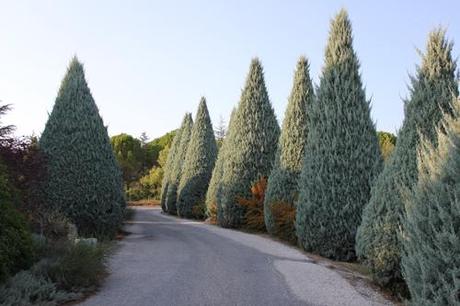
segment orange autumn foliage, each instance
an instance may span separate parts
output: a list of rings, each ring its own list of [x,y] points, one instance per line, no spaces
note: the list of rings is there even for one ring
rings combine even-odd
[[[243,228],[250,230],[257,231],[266,231],[264,219],[264,203],[265,193],[267,185],[267,178],[263,177],[251,187],[251,197],[247,199],[238,196],[237,200],[238,204],[245,208],[245,212],[244,223]]]
[[[295,227],[296,207],[288,203],[284,202],[275,202],[272,207],[272,214],[274,219],[275,227],[275,236],[276,236],[293,244],[297,242]]]

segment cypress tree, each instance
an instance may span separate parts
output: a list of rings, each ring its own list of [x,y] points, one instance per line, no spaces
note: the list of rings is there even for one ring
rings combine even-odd
[[[416,77],[412,78],[411,95],[410,99],[405,102],[405,118],[394,150],[372,190],[371,198],[363,213],[363,219],[357,235],[357,251],[359,256],[364,259],[373,272],[375,279],[383,285],[402,283],[402,279],[400,266],[401,246],[398,236],[401,230],[404,213],[403,194],[418,181],[416,153],[422,135],[429,142],[435,144],[436,140],[436,129],[444,113],[451,113],[452,94],[457,95],[458,91],[455,75],[456,65],[451,56],[452,44],[447,41],[444,30],[439,29],[430,33],[428,40],[426,53],[423,57],[421,66],[417,68]]]
[[[87,84],[85,78],[83,66],[75,56],[70,63],[66,75],[63,80],[54,105],[40,140],[40,146],[47,158],[47,165],[48,173],[43,188],[47,205],[51,208],[60,210],[68,216],[76,225],[81,236],[112,237],[121,223],[125,204],[123,189],[122,174],[113,153],[109,137]]]
[[[342,9],[331,23],[330,35],[325,53],[325,64],[317,93],[317,99],[313,106],[309,115],[311,122],[305,150],[305,158],[301,174],[299,198],[297,205],[296,230],[299,242],[305,249],[333,259],[350,260],[356,256],[354,248],[356,231],[361,219],[362,209],[369,200],[371,184],[381,168],[382,162],[375,127],[370,116],[370,105],[366,99],[359,71],[359,62],[352,45],[353,41],[351,23],[346,11]]]
[[[229,132],[236,113],[236,108],[234,108],[231,113],[227,133],[223,140],[222,145],[218,152],[218,154],[209,184],[209,186],[206,195],[206,202],[205,200],[206,208],[206,214],[214,223],[217,219],[217,209],[218,211],[217,202],[217,194],[219,186],[222,176],[223,172],[223,168],[224,162],[226,158],[225,154],[229,137]]]
[[[221,213],[218,219],[219,224],[226,227],[241,227],[244,214],[244,209],[238,204],[237,199],[251,197],[251,186],[262,178],[267,178],[271,170],[276,150],[276,146],[279,135],[279,127],[266,90],[262,65],[258,59],[253,59],[250,66],[250,70],[246,80],[246,84],[243,90],[233,124],[229,133],[228,146],[226,150],[222,178],[217,197]]]
[[[193,217],[192,210],[196,205],[204,206],[206,193],[212,173],[217,155],[217,147],[213,129],[205,98],[202,96],[198,109],[192,130],[190,139],[185,157],[180,183],[178,188],[177,211],[179,216],[188,218]]]
[[[162,183],[161,194],[160,201],[163,212],[167,212],[166,201],[168,188],[172,170],[174,160],[177,153],[181,138],[182,127],[183,127],[187,119],[187,113],[183,119],[181,126],[177,131],[172,142],[171,147],[168,154],[167,159],[164,170],[163,178]]]
[[[294,79],[294,83],[288,103],[278,144],[278,148],[273,169],[268,180],[267,188],[264,205],[264,213],[265,223],[267,230],[270,234],[275,234],[278,230],[273,218],[272,211],[272,206],[276,203],[284,203],[292,207],[298,195],[298,181],[303,161],[308,131],[308,109],[313,102],[314,98],[313,88],[309,73],[309,63],[303,56],[298,61]]]
[[[182,172],[184,161],[190,138],[193,124],[193,120],[191,114],[187,113],[182,124],[181,129],[181,133],[180,142],[178,145],[177,150],[171,165],[171,170],[168,185],[167,187],[165,204],[168,214],[177,214],[177,209],[176,205],[177,199],[177,192]]]
[[[460,191],[460,121],[458,117],[459,100],[455,105],[457,109],[456,118],[448,118],[442,129],[438,129],[437,148],[432,143],[422,141],[419,149],[418,182],[412,193],[406,201],[406,217],[403,221],[405,230],[402,242],[405,252],[402,252],[402,264],[403,274],[411,294],[411,305],[460,305],[460,285],[458,276],[460,271],[460,203],[459,199]]]

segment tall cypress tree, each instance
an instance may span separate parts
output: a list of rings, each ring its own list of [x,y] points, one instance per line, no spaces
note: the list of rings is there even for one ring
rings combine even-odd
[[[229,137],[229,133],[231,129],[232,123],[234,120],[236,109],[235,107],[232,111],[229,122],[226,135],[223,141],[221,148],[219,149],[217,159],[213,170],[208,189],[206,195],[206,202],[205,200],[206,208],[206,214],[213,222],[217,220],[217,209],[218,211],[217,202],[217,195],[220,182],[222,178],[223,172],[223,167],[226,156],[225,154]]]
[[[84,236],[112,237],[121,223],[125,202],[123,190],[122,174],[114,156],[106,128],[104,125],[85,79],[83,65],[74,57],[69,65],[67,73],[63,80],[54,106],[40,140],[40,146],[47,157],[47,165],[48,173],[43,189],[45,196],[45,200],[49,207],[60,210],[68,216],[76,225],[80,234]]]
[[[311,122],[305,150],[305,158],[301,174],[299,199],[297,204],[296,229],[299,242],[306,250],[314,252],[326,257],[342,260],[349,260],[355,257],[355,237],[357,228],[361,221],[362,208],[369,201],[371,184],[380,170],[382,162],[375,127],[370,116],[370,105],[366,99],[359,71],[359,62],[353,49],[352,28],[347,12],[342,9],[331,23],[330,35],[325,53],[325,65],[317,93],[317,99],[313,106],[309,115]]]
[[[403,194],[415,184],[418,178],[416,152],[422,135],[429,142],[435,144],[436,140],[436,129],[444,113],[451,113],[452,94],[458,95],[458,87],[455,76],[456,65],[451,56],[452,44],[446,39],[444,30],[439,29],[430,33],[428,40],[426,53],[423,57],[421,66],[417,68],[416,76],[412,78],[411,97],[405,104],[405,118],[397,140],[396,146],[383,171],[372,190],[371,199],[364,211],[362,224],[359,228],[357,236],[357,247],[358,255],[365,260],[373,272],[376,280],[384,285],[397,283],[402,281],[400,265],[401,251],[401,244],[398,237],[402,227],[402,220],[404,216]]]
[[[432,143],[421,143],[418,156],[418,183],[406,202],[406,218],[404,222],[405,235],[402,241],[405,250],[402,254],[402,261],[403,275],[411,292],[411,305],[460,305],[460,285],[459,281],[460,257],[460,203],[459,199],[460,191],[460,121],[458,116],[459,100],[454,105],[457,109],[455,117],[448,117],[443,129],[438,129],[438,148],[434,147]]]
[[[212,173],[217,155],[217,147],[213,129],[205,98],[203,97],[200,102],[193,127],[191,132],[191,136],[185,157],[183,169],[178,189],[177,210],[179,216],[188,218],[193,217],[192,208],[197,205],[204,205],[206,193]]]
[[[176,204],[177,200],[177,192],[182,172],[184,161],[190,138],[193,124],[193,120],[191,114],[187,113],[184,119],[183,123],[181,127],[181,135],[180,142],[177,149],[176,153],[172,162],[170,175],[167,190],[165,204],[168,213],[173,214],[177,214],[177,208]]]
[[[250,69],[234,121],[231,128],[225,155],[226,159],[223,168],[223,172],[218,199],[218,204],[221,208],[221,216],[218,216],[218,220],[221,225],[227,227],[240,227],[244,216],[244,209],[238,204],[238,198],[246,198],[250,196],[250,187],[263,177],[268,177],[271,170],[276,150],[276,145],[279,135],[279,127],[265,86],[263,69],[259,59],[252,59]]]
[[[273,170],[270,175],[268,182],[264,205],[264,212],[265,224],[268,232],[272,234],[276,233],[278,229],[272,214],[272,206],[277,203],[285,203],[294,207],[294,203],[298,196],[298,181],[301,169],[305,151],[305,146],[309,129],[308,124],[308,108],[312,105],[314,98],[313,88],[309,73],[309,64],[306,58],[301,57],[298,62],[294,78],[294,82],[284,119]]]
[[[183,119],[181,126],[177,131],[172,142],[167,158],[166,164],[165,165],[162,183],[160,201],[163,212],[167,212],[166,201],[168,188],[174,161],[176,155],[181,141],[181,135],[182,129],[187,119],[187,113]]]

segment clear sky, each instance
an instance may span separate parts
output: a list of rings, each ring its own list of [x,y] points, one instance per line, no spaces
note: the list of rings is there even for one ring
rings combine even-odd
[[[379,130],[395,132],[400,127],[403,117],[403,98],[407,96],[409,76],[420,61],[416,48],[424,49],[427,33],[439,24],[447,27],[449,37],[460,44],[460,0],[332,1],[226,0],[162,1],[45,1],[6,1],[0,0],[0,101],[13,104],[14,109],[3,121],[17,125],[17,135],[40,134],[51,110],[61,81],[71,57],[76,54],[85,66],[87,80],[111,136],[124,131],[138,137],[143,130],[152,138],[178,127],[185,111],[194,112],[202,95],[206,96],[213,123],[217,123],[220,115],[227,119],[232,108],[238,102],[251,58],[258,55],[264,65],[267,89],[280,122],[283,116],[292,83],[293,71],[299,56],[304,55],[311,61],[311,77],[317,83],[320,75],[330,20],[342,6],[347,9],[352,20],[355,40],[354,45],[361,62],[361,70],[368,97],[372,99],[372,116]],[[460,48],[456,44],[453,55],[458,56]]]

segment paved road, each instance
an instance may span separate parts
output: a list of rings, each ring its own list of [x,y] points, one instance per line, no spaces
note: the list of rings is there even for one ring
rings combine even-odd
[[[310,305],[381,305],[384,300],[379,295],[368,288],[364,290],[367,294],[360,293],[346,280],[333,270],[314,263],[300,251],[263,237],[163,215],[158,208],[136,208],[135,218],[124,227],[130,234],[120,243],[120,247],[113,256],[110,263],[112,272],[99,293],[85,301],[82,305],[104,306],[127,305]]]

